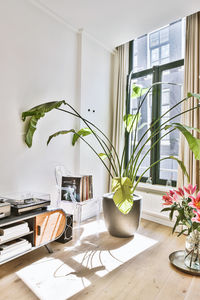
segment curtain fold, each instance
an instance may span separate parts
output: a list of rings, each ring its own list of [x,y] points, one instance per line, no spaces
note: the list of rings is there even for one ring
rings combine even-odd
[[[129,42],[118,47],[117,48],[114,59],[114,82],[113,105],[113,113],[112,136],[112,143],[116,149],[116,150],[120,157],[121,157],[124,145],[124,135],[123,116],[125,115],[126,93],[126,87],[128,71],[129,55]]]
[[[112,123],[112,143],[120,157],[121,157],[123,150],[125,139],[124,134],[123,117],[125,113],[126,95],[126,85],[129,66],[129,42],[116,48],[116,52],[114,56],[114,62],[113,95],[113,103],[112,116],[113,114]],[[108,186],[108,190],[111,191],[111,179],[109,176]],[[111,171],[113,174],[112,168]],[[113,155],[115,157],[114,152]]]
[[[184,97],[187,96],[187,92],[200,93],[200,11],[186,18],[186,41],[185,52],[184,75]],[[199,161],[194,160],[194,156],[190,150],[184,137],[181,135],[180,143],[179,158],[183,161],[190,176],[190,183],[194,185],[197,184],[199,189],[200,186]],[[182,123],[196,128],[200,128],[200,109],[195,109],[195,110],[182,115]],[[184,101],[182,107],[182,111],[195,107],[198,103],[197,99],[189,99],[189,101]],[[178,180],[177,185],[180,187],[187,184],[187,178],[183,177],[182,172],[179,167],[178,172]],[[193,134],[196,138],[198,133],[194,131]]]
[[[112,142],[115,147],[117,151],[117,152],[121,154],[123,149],[124,143],[124,136],[123,117],[125,113],[126,93],[126,85],[128,72],[129,52],[129,43],[126,43],[126,44],[119,46],[115,55],[115,65],[114,92],[113,115],[113,124],[112,129],[113,127],[112,136]]]

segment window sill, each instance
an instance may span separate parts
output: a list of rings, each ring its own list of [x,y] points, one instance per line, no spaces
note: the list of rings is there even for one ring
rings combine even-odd
[[[156,185],[145,183],[140,182],[138,185],[136,190],[139,191],[148,193],[152,193],[162,195],[167,192],[171,189],[174,189],[174,187],[163,186],[161,185]]]

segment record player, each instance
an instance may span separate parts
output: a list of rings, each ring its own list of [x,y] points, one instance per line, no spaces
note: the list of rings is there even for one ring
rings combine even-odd
[[[23,213],[27,213],[34,210],[41,209],[46,209],[48,205],[49,206],[51,202],[50,199],[44,199],[50,197],[43,197],[43,195],[45,196],[48,194],[40,194],[36,195],[32,194],[28,193],[30,194],[12,195],[10,195],[6,197],[3,197],[3,201],[8,204],[11,208],[11,213],[15,215],[19,215]]]

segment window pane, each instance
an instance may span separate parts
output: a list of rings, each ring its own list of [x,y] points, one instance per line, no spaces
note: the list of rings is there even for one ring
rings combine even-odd
[[[138,131],[135,138],[135,132],[133,132],[130,136],[129,158],[130,158],[133,152],[134,148],[134,138],[136,147],[138,145],[135,155],[136,155],[141,148],[141,153],[138,162],[138,164],[142,161],[136,176],[140,176],[150,164],[150,153],[151,152],[147,153],[150,148],[150,142],[149,140],[145,146],[144,145],[145,141],[147,140],[150,135],[150,132],[147,133],[145,137],[140,142],[140,140],[148,128],[150,123],[151,123],[152,113],[152,96],[150,93],[144,102],[140,110],[141,116],[138,125]],[[151,86],[152,82],[152,75],[148,75],[146,76],[137,78],[132,80],[132,84],[140,85],[144,88],[148,88]],[[130,108],[130,113],[135,114],[137,111],[137,109],[141,102],[139,102],[143,99],[143,95],[141,98],[133,99],[131,99]],[[144,177],[148,177],[150,176],[150,172],[149,171],[144,174]]]
[[[160,43],[163,43],[168,42],[169,38],[169,27],[165,28],[160,30]]]
[[[134,40],[133,47],[133,58],[134,56],[133,63],[133,68],[134,72],[137,72],[143,70],[147,68],[147,35],[146,35]]]
[[[169,56],[169,44],[167,44],[161,47],[161,58],[168,58]]]
[[[158,31],[154,33],[151,33],[150,36],[150,48],[152,48],[159,45],[159,31]]]
[[[185,42],[184,38],[185,36],[185,23],[184,19],[181,20],[176,22],[172,24],[171,23],[169,29],[169,33],[170,39],[169,37],[170,45],[170,61],[175,61],[179,59],[184,58],[184,54]]]
[[[177,114],[181,112],[181,105],[179,105],[175,108],[168,112],[167,111],[178,102],[182,99],[183,70],[183,67],[179,67],[163,72],[162,77],[162,82],[180,83],[181,84],[177,86],[169,85],[162,85],[161,110],[161,114],[167,113],[162,119],[162,124],[172,118]],[[164,135],[168,132],[164,130],[161,133],[162,139],[160,145],[160,159],[171,155],[178,158],[179,146],[179,132],[176,130],[165,136]],[[164,179],[177,180],[177,175],[178,165],[176,161],[172,160],[165,160],[160,163],[160,179]],[[175,122],[180,122],[180,116],[171,120],[168,124]]]
[[[159,48],[156,48],[151,51],[152,62],[156,62],[159,61]]]
[[[138,38],[133,41],[133,71],[136,72],[144,70],[150,68],[155,65],[159,65],[178,60],[184,57],[184,46],[185,40],[184,42],[185,30],[185,21],[186,20],[182,19],[154,32],[148,34]]]

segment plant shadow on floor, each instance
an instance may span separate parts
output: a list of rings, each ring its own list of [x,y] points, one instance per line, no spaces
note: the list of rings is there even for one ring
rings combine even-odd
[[[131,241],[135,237],[123,238],[117,238],[112,236],[107,232],[102,232],[97,235],[88,236],[80,240],[80,244],[74,248],[76,249],[70,251],[70,257],[66,257],[66,259],[62,259],[63,263],[56,271],[55,269],[54,275],[56,278],[61,277],[72,275],[79,277],[90,277],[96,273],[96,272],[106,270],[106,266],[102,260],[102,253],[107,252],[110,256],[110,258],[115,260],[121,263],[120,264],[124,262],[114,256],[114,254],[110,251],[120,248],[124,246]],[[59,274],[61,269],[64,265],[68,265],[75,270],[75,271],[60,275]],[[77,255],[82,256],[80,262],[78,262],[72,258],[77,256]],[[93,264],[94,260],[97,266]]]

